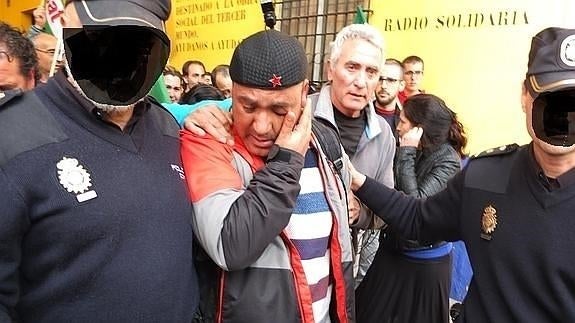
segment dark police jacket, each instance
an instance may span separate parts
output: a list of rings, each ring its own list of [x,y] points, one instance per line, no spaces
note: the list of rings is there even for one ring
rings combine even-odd
[[[465,240],[474,274],[459,322],[575,322],[575,241],[575,184],[573,180],[566,181],[560,189],[550,189],[534,159],[530,144],[519,148],[514,145],[500,148],[471,160],[467,168],[452,179],[445,190],[425,200],[414,199],[387,188],[370,179],[356,192],[360,199],[393,228],[409,238],[426,241],[445,240]],[[567,175],[572,178],[575,171],[571,170]]]
[[[179,127],[168,113],[147,100],[137,105],[132,119],[124,131],[102,120],[99,111],[72,88],[63,75],[59,74],[45,85],[23,95],[3,96],[10,101],[0,107],[0,323],[16,319],[20,322],[191,322],[198,300],[197,283],[193,265],[191,216],[192,208],[188,198],[179,152]]]

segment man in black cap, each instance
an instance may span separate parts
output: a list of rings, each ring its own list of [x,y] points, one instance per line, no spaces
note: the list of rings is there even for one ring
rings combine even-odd
[[[573,238],[575,199],[575,29],[547,28],[533,38],[522,96],[522,104],[526,117],[526,125],[533,142],[524,146],[511,145],[489,150],[471,159],[467,167],[450,182],[445,190],[424,201],[408,198],[354,171],[352,187],[363,201],[392,227],[407,236],[422,241],[447,240],[464,240],[468,248],[474,275],[458,322],[575,322],[575,276]]]
[[[241,42],[234,52],[231,62],[233,130],[235,145],[231,147],[210,136],[203,137],[184,131],[182,138],[182,155],[187,180],[195,210],[193,225],[200,244],[216,265],[207,272],[199,269],[200,274],[210,278],[199,280],[209,285],[200,306],[203,321],[244,322],[347,322],[353,319],[353,292],[352,255],[348,224],[348,189],[326,155],[327,151],[319,137],[332,130],[336,150],[342,151],[335,131],[316,123],[320,130],[311,135],[311,105],[305,102],[308,88],[306,55],[298,40],[274,30],[266,30],[252,35]],[[344,169],[343,178],[348,179],[349,175]]]
[[[197,286],[192,252],[191,205],[187,193],[179,149],[179,127],[169,114],[146,96],[163,69],[169,54],[169,41],[162,27],[170,12],[170,1],[120,0],[69,1],[62,15],[66,67],[45,85],[25,94],[13,97],[0,108],[0,211],[2,218],[0,230],[0,321],[37,322],[191,322],[198,301]]]

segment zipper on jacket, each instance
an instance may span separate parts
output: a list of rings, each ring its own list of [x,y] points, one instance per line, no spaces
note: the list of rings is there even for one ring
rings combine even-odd
[[[223,322],[223,307],[224,287],[225,275],[225,271],[220,269],[220,273],[221,273],[220,277],[219,288],[218,295],[219,293],[216,322],[221,323]]]

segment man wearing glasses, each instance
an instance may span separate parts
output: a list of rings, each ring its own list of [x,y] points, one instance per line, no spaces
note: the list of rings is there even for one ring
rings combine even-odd
[[[375,98],[374,105],[376,113],[385,119],[390,126],[395,136],[397,135],[395,131],[399,117],[399,115],[402,105],[399,100],[398,96],[399,92],[404,90],[405,82],[403,79],[403,68],[401,62],[391,58],[386,60],[383,66],[380,78],[375,90]]]
[[[405,82],[405,89],[399,93],[399,99],[402,105],[409,97],[418,94],[426,92],[420,88],[423,79],[424,67],[424,62],[420,57],[416,56],[408,56],[402,62],[404,71],[403,74],[403,78]]]
[[[47,33],[42,32],[37,34],[30,38],[34,44],[35,50],[38,58],[38,62],[40,73],[40,82],[45,83],[50,76],[51,67],[53,62],[56,50],[57,41],[56,37],[52,35]],[[60,67],[62,62],[59,60],[56,64],[56,70]]]

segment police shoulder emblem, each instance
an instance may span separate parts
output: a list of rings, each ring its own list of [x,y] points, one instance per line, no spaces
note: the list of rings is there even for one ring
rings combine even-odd
[[[73,158],[63,157],[57,164],[59,183],[69,192],[75,194],[79,202],[83,202],[87,200],[95,198],[98,195],[93,191],[88,189],[92,186],[90,175],[85,168],[81,165],[77,159]]]
[[[561,44],[560,51],[560,58],[563,63],[571,67],[575,67],[575,35],[571,35],[567,37],[566,37]]]
[[[20,89],[16,89],[12,90],[0,91],[0,107],[4,106],[7,103],[16,98],[18,98],[22,96],[24,92]]]
[[[485,157],[489,157],[501,155],[504,155],[515,152],[519,147],[517,144],[510,144],[508,145],[504,145],[496,148],[492,148],[479,153],[480,154],[475,154],[470,156],[471,159],[475,159]]]
[[[488,240],[492,240],[492,233],[494,232],[497,225],[497,218],[496,209],[491,205],[489,205],[484,208],[481,222],[482,228],[481,238]]]

